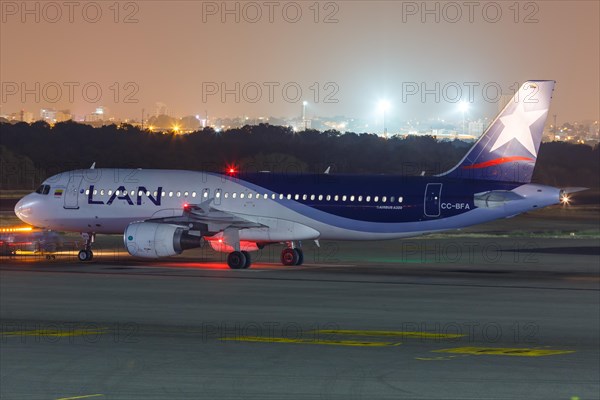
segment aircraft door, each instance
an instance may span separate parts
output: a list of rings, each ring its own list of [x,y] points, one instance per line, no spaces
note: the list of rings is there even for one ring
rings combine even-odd
[[[431,217],[436,217],[440,215],[441,193],[442,187],[442,183],[429,183],[426,187],[424,199],[424,215]]]
[[[78,202],[79,192],[83,177],[81,176],[71,176],[68,183],[64,198],[64,209],[78,209],[79,207]]]

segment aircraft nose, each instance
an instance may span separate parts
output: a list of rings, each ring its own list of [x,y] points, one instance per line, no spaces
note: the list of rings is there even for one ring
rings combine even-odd
[[[30,194],[24,197],[17,202],[15,206],[14,211],[17,217],[24,222],[29,224],[34,225],[33,219],[35,216],[35,210],[39,204],[39,200]]]

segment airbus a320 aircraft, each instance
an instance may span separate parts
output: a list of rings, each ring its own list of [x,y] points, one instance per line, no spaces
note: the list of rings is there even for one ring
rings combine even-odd
[[[37,190],[21,199],[15,207],[16,215],[25,222],[46,229],[81,232],[86,239],[85,247],[77,255],[82,262],[93,259],[92,246],[96,234],[124,234],[124,243],[130,255],[147,258],[174,256],[185,250],[201,246],[205,240],[217,251],[229,253],[227,263],[233,269],[248,268],[251,263],[250,252],[275,243],[286,243],[280,257],[283,265],[300,265],[304,261],[300,241],[318,240],[377,240],[401,238],[454,229],[507,217],[558,203],[570,190],[530,183],[555,82],[551,81],[529,81],[524,84],[467,154],[454,168],[440,175],[419,177],[372,175],[241,173],[223,174],[193,171],[126,169],[91,169],[66,172],[47,179]]]

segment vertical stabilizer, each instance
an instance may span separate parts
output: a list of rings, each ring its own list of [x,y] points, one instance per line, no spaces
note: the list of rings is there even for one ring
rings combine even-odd
[[[445,173],[438,175],[455,178],[502,181],[524,183],[530,183],[540,145],[554,87],[556,81],[526,81],[466,155],[455,167]]]

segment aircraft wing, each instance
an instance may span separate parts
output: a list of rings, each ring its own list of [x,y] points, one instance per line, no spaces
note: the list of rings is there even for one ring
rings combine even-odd
[[[234,229],[238,230],[243,229],[264,227],[264,225],[251,221],[231,213],[218,210],[210,206],[211,200],[196,205],[192,204],[184,206],[184,212],[181,216],[161,218],[153,221],[189,226],[191,230],[201,232],[202,236],[206,235],[211,236],[219,232]]]

